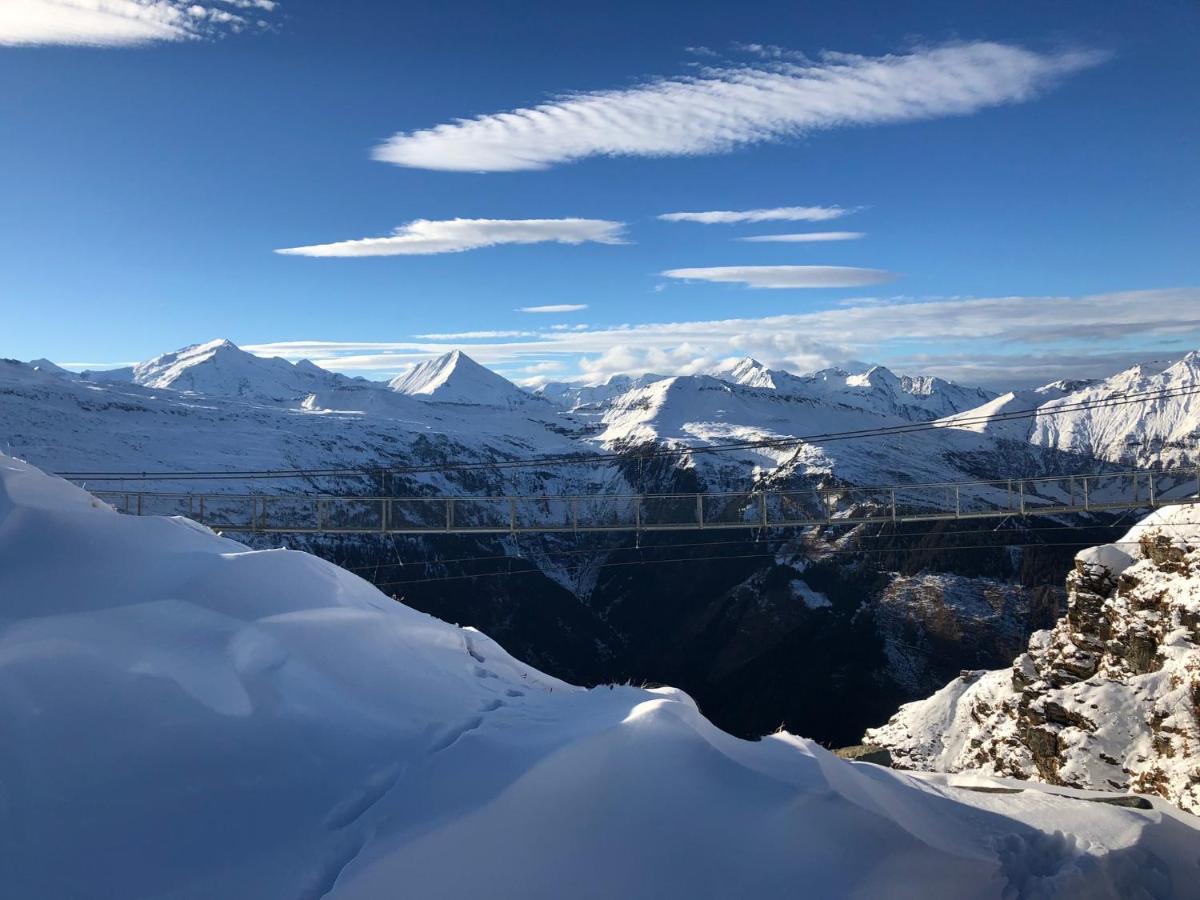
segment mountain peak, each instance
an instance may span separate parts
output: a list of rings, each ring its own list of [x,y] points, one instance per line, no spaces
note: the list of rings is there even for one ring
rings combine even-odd
[[[146,387],[233,397],[246,397],[270,400],[284,400],[295,399],[311,391],[318,375],[333,380],[337,377],[311,364],[307,367],[295,366],[280,357],[260,357],[241,349],[226,338],[188,346],[134,366],[132,380]]]
[[[388,385],[391,390],[425,400],[435,402],[497,406],[509,406],[527,401],[530,397],[513,383],[478,363],[462,351],[457,349],[421,363],[407,373],[391,380]]]

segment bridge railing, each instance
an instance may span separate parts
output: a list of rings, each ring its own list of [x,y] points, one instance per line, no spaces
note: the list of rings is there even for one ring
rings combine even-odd
[[[891,522],[1052,514],[1153,507],[1169,503],[1195,502],[1200,494],[1200,469],[1178,469],[951,483],[839,487],[790,491],[758,490],[727,492],[631,495],[471,497],[462,496],[400,497],[275,494],[93,492],[122,512],[137,515],[181,515],[226,531],[341,533],[385,532],[398,533],[473,532],[483,533],[569,531],[715,529],[817,525],[842,522]]]

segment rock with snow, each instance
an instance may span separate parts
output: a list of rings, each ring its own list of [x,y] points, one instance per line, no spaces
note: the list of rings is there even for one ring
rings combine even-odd
[[[898,764],[915,769],[957,772],[975,771],[1082,788],[1159,794],[1191,812],[1200,813],[1200,523],[1192,506],[1160,508],[1114,544],[1081,552],[1068,579],[1069,611],[1052,629],[1035,633],[1010,670],[966,673],[926,700],[906,705],[888,724],[868,732],[865,741],[887,747]]]
[[[6,728],[0,747],[0,863],[6,893],[16,897],[345,898],[490,896],[501,898],[790,896],[799,884],[818,896],[1179,896],[1194,884],[1198,829],[1164,805],[1144,813],[1037,793],[981,793],[837,758],[811,743],[783,732],[753,743],[729,737],[708,723],[685,694],[669,688],[574,688],[520,663],[480,632],[451,626],[394,602],[355,576],[301,552],[250,550],[183,519],[123,518],[79,489],[0,456],[0,712]]]

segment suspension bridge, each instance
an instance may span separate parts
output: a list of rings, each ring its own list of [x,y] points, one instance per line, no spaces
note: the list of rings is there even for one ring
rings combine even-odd
[[[1143,509],[1200,502],[1200,467],[936,483],[904,483],[881,486],[838,486],[804,490],[786,490],[758,487],[743,492],[504,496],[371,496],[292,492],[242,494],[218,492],[91,491],[120,512],[132,515],[183,515],[219,531],[240,533],[345,534],[493,534],[683,531],[784,528],[880,522],[898,523],[1074,514]]]

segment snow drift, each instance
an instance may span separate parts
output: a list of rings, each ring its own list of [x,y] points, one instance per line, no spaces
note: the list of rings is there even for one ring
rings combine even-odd
[[[686,696],[672,689],[574,688],[523,665],[482,634],[415,613],[343,570],[301,552],[250,550],[183,519],[122,517],[81,490],[0,456],[0,762],[0,884],[18,897],[668,897],[794,896],[800,885],[814,896],[968,897],[1169,895],[1194,882],[1199,832],[1163,804],[1143,812],[1035,793],[975,793],[866,764],[845,763],[803,739],[780,733],[754,743],[731,738],[708,723]]]

